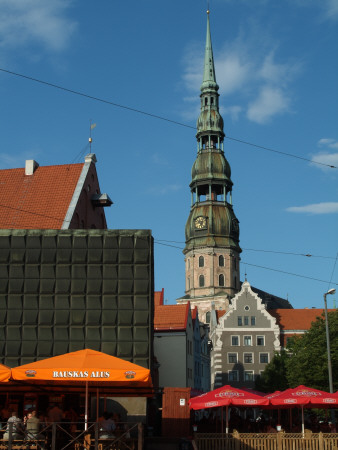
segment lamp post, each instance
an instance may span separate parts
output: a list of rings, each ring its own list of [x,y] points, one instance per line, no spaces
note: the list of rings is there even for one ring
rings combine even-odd
[[[331,356],[330,348],[329,327],[328,323],[327,304],[327,298],[326,300],[327,295],[331,295],[335,294],[336,290],[336,289],[332,288],[325,293],[324,294],[325,317],[326,331],[327,351],[328,363],[329,387],[330,393],[333,393],[333,384],[332,373]],[[333,425],[335,422],[335,415],[333,410],[331,408],[331,421]]]
[[[328,361],[328,367],[329,383],[329,387],[330,393],[333,393],[333,385],[332,374],[331,355],[330,347],[329,328],[328,321],[327,304],[327,300],[326,298],[328,294],[332,295],[336,293],[336,289],[333,288],[324,293],[324,298],[326,329],[326,334]]]

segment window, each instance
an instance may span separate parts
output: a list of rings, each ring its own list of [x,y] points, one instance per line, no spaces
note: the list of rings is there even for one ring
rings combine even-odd
[[[253,363],[253,354],[251,353],[244,353],[244,363],[248,363],[246,364],[251,363],[249,364]]]
[[[210,319],[211,313],[209,310],[206,314],[206,323],[210,324],[208,323],[210,323]]]
[[[238,324],[238,326],[242,326],[242,316],[238,316],[237,320]]]
[[[224,276],[225,275],[221,274],[219,276],[219,286],[224,286],[225,284],[224,280]]]
[[[205,257],[201,256],[199,258],[199,267],[204,267],[204,258]]]
[[[254,377],[254,372],[252,371],[244,371],[244,381],[253,381]]]
[[[225,256],[221,255],[219,257],[219,265],[220,267],[224,267],[224,257]]]
[[[247,346],[251,346],[252,344],[252,337],[250,336],[244,336],[244,345]]]
[[[249,317],[248,316],[244,316],[244,325],[248,326],[249,324]]]
[[[199,287],[204,287],[204,275],[200,275],[199,278]]]
[[[257,346],[264,346],[265,344],[265,336],[257,336]]]
[[[236,363],[238,362],[237,353],[228,353],[228,363],[231,364]]]
[[[239,371],[229,371],[228,374],[228,381],[239,381],[238,372]]]
[[[260,363],[268,363],[269,361],[269,354],[267,353],[260,353]]]
[[[255,326],[256,324],[256,320],[255,316],[251,316],[251,326]]]
[[[231,345],[234,346],[238,346],[239,344],[239,336],[231,336]]]

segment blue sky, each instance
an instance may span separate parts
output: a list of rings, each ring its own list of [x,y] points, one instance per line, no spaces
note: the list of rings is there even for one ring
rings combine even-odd
[[[1,168],[23,167],[25,159],[36,159],[40,165],[63,164],[82,161],[87,149],[90,119],[98,125],[94,128],[92,150],[98,157],[97,167],[102,192],[107,192],[115,203],[107,213],[109,228],[151,228],[155,239],[155,289],[165,288],[165,298],[170,304],[184,294],[184,228],[190,206],[189,175],[196,156],[195,126],[199,111],[199,90],[202,78],[206,25],[206,1],[188,0],[101,1],[77,0],[0,0],[0,68],[18,73],[189,125],[185,127],[75,95],[0,71]],[[210,19],[217,81],[220,86],[220,103],[227,136],[338,167],[337,107],[338,103],[337,74],[338,0],[286,0],[282,2],[262,0],[210,0]],[[242,248],[241,280],[246,272],[250,284],[279,296],[288,297],[295,308],[323,306],[323,292],[338,282],[338,264],[334,264],[338,249],[338,170],[225,139],[225,153],[232,169],[234,210],[240,222],[240,244]],[[328,304],[332,307],[333,296],[328,296]]]

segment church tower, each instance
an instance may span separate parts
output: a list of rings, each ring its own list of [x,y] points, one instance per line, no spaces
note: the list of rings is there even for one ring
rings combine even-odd
[[[201,87],[201,111],[197,121],[197,156],[192,168],[192,180],[190,184],[191,194],[191,208],[185,229],[186,244],[184,249],[186,282],[185,296],[177,300],[178,304],[190,301],[192,307],[197,307],[202,320],[209,322],[209,312],[214,304],[216,309],[227,309],[230,300],[240,289],[240,270],[239,223],[234,213],[232,203],[232,186],[230,166],[224,155],[224,142],[223,119],[219,112],[219,87],[216,80],[210,30],[209,11],[207,11],[207,26],[203,81]]]

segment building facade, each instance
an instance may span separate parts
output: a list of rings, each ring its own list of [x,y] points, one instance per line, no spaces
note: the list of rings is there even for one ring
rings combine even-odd
[[[208,327],[199,321],[197,309],[191,310],[190,303],[179,305],[163,305],[164,291],[155,292],[154,299],[155,299],[154,332],[154,354],[159,364],[159,387],[177,387],[182,388],[189,387],[196,393],[206,392],[210,390],[210,345]]]
[[[153,268],[153,239],[149,230],[0,230],[0,362],[11,367],[70,352],[87,348],[103,352],[151,369],[153,360],[153,293],[154,289]]]
[[[227,312],[218,319],[218,323],[211,333],[213,343],[212,362],[211,383],[214,388],[229,384],[235,387],[243,387],[254,388],[256,379],[273,357],[275,352],[279,352],[281,348],[280,341],[280,328],[275,318],[269,313],[261,299],[253,292],[249,283],[245,281],[242,285],[241,291],[233,298]]]

